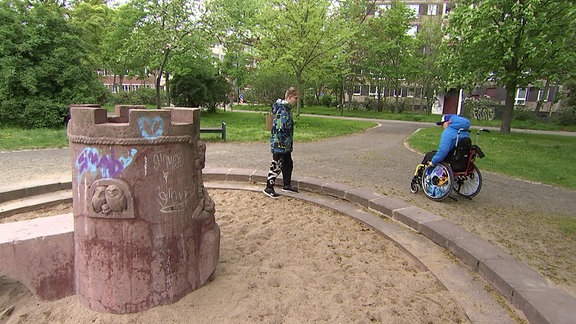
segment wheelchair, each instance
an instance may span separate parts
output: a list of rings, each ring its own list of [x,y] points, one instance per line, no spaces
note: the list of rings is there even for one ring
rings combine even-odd
[[[442,201],[453,191],[466,198],[470,199],[478,194],[482,187],[482,176],[480,171],[474,163],[476,157],[483,158],[485,155],[477,144],[480,132],[491,132],[486,129],[478,129],[476,136],[476,144],[472,144],[470,138],[462,138],[460,141],[460,132],[470,132],[470,130],[460,129],[457,136],[456,145],[449,153],[445,161],[441,162],[434,166],[426,166],[420,163],[416,168],[415,173],[410,184],[410,191],[415,194],[421,188],[428,198],[435,201]]]

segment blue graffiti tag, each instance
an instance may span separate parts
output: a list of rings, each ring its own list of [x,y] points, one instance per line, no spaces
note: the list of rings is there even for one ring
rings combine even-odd
[[[98,170],[103,178],[114,178],[119,177],[126,167],[127,167],[132,163],[137,150],[131,148],[129,156],[125,157],[123,156],[116,158],[113,150],[107,155],[101,155],[97,148],[87,147],[82,150],[77,159],[75,165],[78,171],[78,180],[80,180],[85,172],[93,174],[97,173]]]
[[[152,118],[145,116],[141,116],[138,121],[138,127],[141,134],[143,138],[150,139],[155,139],[163,135],[164,120],[159,116],[155,116]]]

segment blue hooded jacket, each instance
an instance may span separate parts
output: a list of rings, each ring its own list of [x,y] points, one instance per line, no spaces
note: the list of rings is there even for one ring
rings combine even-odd
[[[294,123],[291,108],[287,101],[279,99],[272,105],[272,113],[274,116],[271,132],[270,141],[271,152],[275,154],[291,153],[293,149],[293,133]]]
[[[431,161],[434,166],[440,162],[444,161],[451,149],[455,147],[459,129],[469,130],[471,124],[469,120],[463,117],[456,115],[450,114],[445,117],[449,122],[448,126],[442,133],[439,146],[437,151]],[[460,134],[460,138],[470,138],[469,132],[462,131]]]

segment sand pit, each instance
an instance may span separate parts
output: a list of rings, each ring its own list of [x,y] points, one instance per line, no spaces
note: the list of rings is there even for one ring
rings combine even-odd
[[[465,323],[470,322],[450,291],[446,290],[430,272],[394,243],[371,229],[346,216],[300,200],[286,197],[274,200],[255,192],[227,190],[209,190],[217,208],[216,219],[222,232],[220,257],[214,281],[186,296],[174,304],[158,307],[136,314],[116,315],[94,312],[79,304],[74,295],[51,303],[37,301],[24,286],[6,277],[0,277],[0,314],[13,307],[12,311],[0,316],[0,323],[250,323],[292,323],[315,322],[348,323]]]

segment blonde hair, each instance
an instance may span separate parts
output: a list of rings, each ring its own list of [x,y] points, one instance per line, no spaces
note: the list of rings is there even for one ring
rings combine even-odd
[[[292,87],[288,88],[285,94],[285,98],[288,98],[290,96],[297,97],[298,95],[298,91],[295,87]]]

